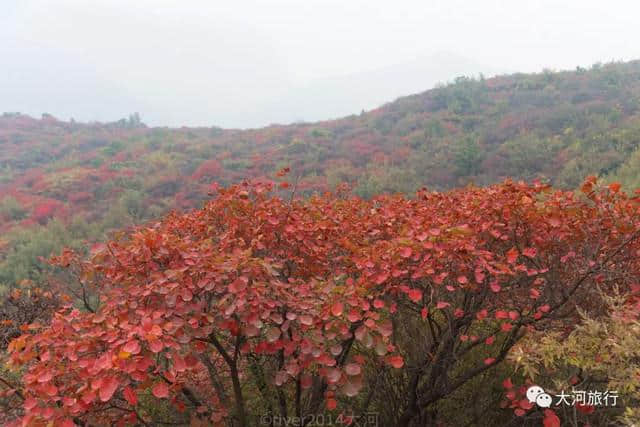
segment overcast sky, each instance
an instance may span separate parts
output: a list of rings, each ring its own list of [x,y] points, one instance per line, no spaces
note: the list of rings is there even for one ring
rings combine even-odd
[[[481,0],[412,1],[339,0],[0,0],[0,111],[18,111],[36,116],[46,111],[61,119],[111,121],[138,110],[146,124],[171,126],[194,125],[233,127],[258,127],[274,122],[326,119],[371,108],[402,95],[429,89],[437,82],[449,80],[461,74],[567,69],[613,60],[640,59],[640,5],[633,1]]]

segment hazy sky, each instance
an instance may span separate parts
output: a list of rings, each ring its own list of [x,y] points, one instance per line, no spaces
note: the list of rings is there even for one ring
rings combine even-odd
[[[275,121],[315,120],[370,108],[399,96],[428,89],[438,81],[451,79],[462,73],[571,69],[601,61],[640,58],[639,4],[635,1],[481,0],[412,1],[338,0],[0,0],[0,111],[17,111],[38,116],[44,111],[63,119],[114,121],[138,110],[146,123],[153,125],[216,125],[226,127],[257,127]],[[381,99],[365,95],[377,92],[389,98]],[[412,81],[403,86],[398,80]]]

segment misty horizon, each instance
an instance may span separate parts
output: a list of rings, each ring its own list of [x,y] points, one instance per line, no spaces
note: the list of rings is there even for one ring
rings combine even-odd
[[[110,117],[77,119],[83,115],[59,116],[48,111],[25,111],[11,110],[1,111],[0,114],[16,114],[25,115],[36,119],[48,115],[60,121],[73,121],[83,123],[110,123],[129,118],[134,114],[138,114],[142,123],[150,127],[165,128],[175,128],[190,127],[194,128],[207,127],[217,127],[225,129],[248,130],[272,126],[284,126],[299,123],[306,123],[336,120],[363,112],[371,111],[404,97],[422,93],[440,86],[451,84],[457,77],[463,77],[477,79],[481,77],[490,78],[502,75],[523,73],[523,71],[511,70],[501,72],[489,71],[483,71],[455,74],[450,80],[438,80],[424,88],[400,92],[375,103],[363,103],[361,108],[352,108],[348,110],[338,108],[339,113],[328,112],[324,115],[312,115],[307,118],[301,115],[291,119],[258,122],[254,125],[244,126],[224,126],[216,123],[182,124],[169,124],[146,120],[145,112],[135,111],[124,111],[120,114],[116,113]],[[354,79],[360,76],[374,76],[380,72],[391,68],[404,66],[404,64],[394,64],[387,67],[350,74],[329,76],[323,79],[316,80],[306,85],[289,89],[289,107],[296,111],[299,106],[291,103],[297,101],[301,103],[306,102],[302,98],[306,92],[312,91],[316,86],[321,87],[323,83],[327,84]],[[538,73],[546,71],[560,72],[573,70],[571,68],[561,69],[554,69],[543,67],[532,73]],[[598,61],[592,64],[575,66],[587,69],[598,64],[604,64],[617,61],[613,59],[608,61]],[[445,56],[456,57],[445,52],[439,52],[432,57]],[[323,95],[334,96],[339,94],[329,92]],[[382,98],[379,94],[374,93],[378,98]]]
[[[112,122],[137,111],[149,126],[216,126],[226,128],[257,128],[274,124],[328,120],[370,110],[403,96],[419,93],[462,76],[472,76],[573,69],[603,62],[640,58],[640,48],[628,46],[628,40],[638,39],[640,32],[627,8],[595,2],[572,2],[560,5],[547,1],[535,3],[488,1],[478,4],[404,1],[390,9],[380,2],[312,2],[302,5],[286,0],[264,4],[249,0],[227,5],[196,1],[191,8],[178,7],[167,1],[142,1],[133,6],[120,0],[93,3],[91,9],[78,0],[8,2],[0,22],[0,38],[10,41],[0,46],[0,112],[18,112],[37,117],[46,112],[62,120]]]

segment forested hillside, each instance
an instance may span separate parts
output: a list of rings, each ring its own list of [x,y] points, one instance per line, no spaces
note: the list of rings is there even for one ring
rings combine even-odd
[[[368,112],[333,121],[243,130],[212,128],[148,128],[136,114],[115,123],[66,123],[46,114],[40,119],[6,112],[0,122],[0,424],[11,426],[206,426],[235,427],[291,425],[424,426],[636,426],[640,421],[640,156],[640,61],[602,65],[566,72],[456,79],[453,83],[395,101]],[[550,405],[570,390],[572,403]]]
[[[10,287],[24,279],[42,281],[47,268],[37,259],[65,246],[80,248],[84,241],[104,240],[106,232],[154,218],[171,209],[187,209],[200,206],[213,182],[227,185],[248,178],[272,177],[275,171],[288,166],[298,178],[298,195],[331,189],[341,182],[352,183],[355,193],[366,198],[382,192],[403,192],[411,194],[423,186],[438,191],[473,183],[483,185],[498,182],[508,177],[530,181],[539,178],[561,188],[574,189],[588,174],[619,181],[627,188],[640,187],[640,61],[625,63],[614,63],[568,72],[511,75],[485,79],[457,78],[453,83],[395,101],[368,112],[333,121],[270,127],[252,130],[225,130],[218,128],[147,128],[136,115],[116,123],[92,124],[60,121],[46,114],[40,119],[6,112],[0,119],[0,284]]]

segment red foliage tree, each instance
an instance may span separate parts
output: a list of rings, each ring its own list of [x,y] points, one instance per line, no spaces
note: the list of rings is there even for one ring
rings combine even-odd
[[[93,194],[89,192],[85,191],[77,191],[79,192],[75,192],[68,194],[67,198],[70,203],[80,203],[87,202],[93,199]]]
[[[203,162],[196,170],[193,174],[191,178],[197,181],[204,177],[215,178],[221,176],[223,170],[222,166],[218,160],[214,159],[210,159]]]
[[[45,223],[51,218],[55,215],[60,213],[60,212],[64,207],[62,203],[56,200],[47,200],[36,205],[30,217],[41,224]]]
[[[638,280],[640,223],[639,202],[620,193],[617,187],[598,188],[592,179],[583,186],[584,196],[552,191],[547,186],[508,183],[483,189],[471,188],[445,193],[420,191],[415,199],[385,195],[368,202],[342,194],[317,196],[306,201],[268,196],[272,184],[241,185],[222,191],[202,209],[185,215],[172,214],[156,225],[138,230],[127,239],[96,247],[80,280],[99,282],[102,298],[96,312],[83,312],[68,305],[55,315],[51,325],[21,336],[10,344],[12,364],[25,365],[23,425],[49,421],[60,425],[141,424],[200,422],[255,424],[261,414],[307,416],[327,411],[357,416],[368,409],[354,395],[365,393],[365,402],[377,402],[384,425],[425,426],[436,421],[433,405],[502,361],[511,347],[531,328],[567,327],[575,317],[575,306],[596,312],[588,297],[597,287],[626,286]],[[63,266],[78,258],[68,250],[54,261]],[[153,410],[167,405],[178,411]],[[390,375],[394,381],[377,381]]]

